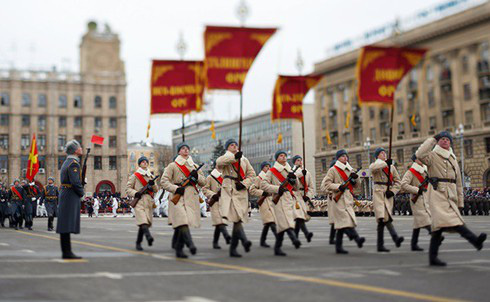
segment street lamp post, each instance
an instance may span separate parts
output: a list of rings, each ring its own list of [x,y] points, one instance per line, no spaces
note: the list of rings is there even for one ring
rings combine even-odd
[[[463,187],[466,187],[465,177],[464,168],[464,128],[463,124],[460,124],[458,128],[457,128],[455,132],[456,136],[460,141],[461,159],[461,171],[462,183]]]
[[[364,143],[364,148],[365,148],[367,152],[368,165],[368,167],[371,162],[370,153],[371,141],[369,137],[367,137],[365,142]],[[372,177],[369,173],[368,180],[369,178],[368,185],[368,196],[370,200],[372,197]]]

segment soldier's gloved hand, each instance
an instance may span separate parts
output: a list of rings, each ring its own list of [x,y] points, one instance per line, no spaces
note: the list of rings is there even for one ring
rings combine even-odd
[[[390,158],[386,160],[387,165],[391,165],[389,166],[393,165],[393,159]]]
[[[246,189],[245,185],[244,185],[240,182],[236,182],[236,189],[238,190],[242,190]]]
[[[309,202],[310,200],[311,199],[307,196],[303,196],[303,200],[306,202]]]
[[[345,192],[346,188],[345,186],[339,186],[338,190],[341,192]]]
[[[357,173],[353,172],[349,175],[354,179],[358,179],[359,175]]]
[[[391,190],[387,190],[385,194],[387,198],[390,198],[394,196],[395,195]]]
[[[139,192],[136,192],[134,197],[138,199],[140,199],[142,196],[143,195]]]
[[[278,195],[281,196],[283,195],[286,190],[283,186],[280,186],[278,191]]]
[[[211,198],[211,200],[216,202],[217,201],[219,200],[219,194],[214,194]]]
[[[352,186],[355,186],[357,183],[358,182],[354,179],[353,178],[350,182]]]
[[[154,186],[155,185],[155,181],[152,179],[149,181],[148,182],[149,186]]]
[[[270,195],[268,193],[264,191],[261,196],[263,197],[267,197]]]
[[[438,141],[441,139],[441,135],[439,134],[437,134],[433,137]]]
[[[185,191],[185,188],[183,187],[178,187],[176,190],[175,194],[182,195],[180,196],[184,195]]]
[[[419,187],[418,194],[419,195],[421,195],[425,192],[427,192],[427,189],[423,187],[421,187],[420,189]]]
[[[197,170],[193,170],[190,172],[190,176],[193,178],[198,179],[198,172]]]
[[[236,160],[241,159],[243,154],[241,151],[237,151],[239,152],[235,153],[235,155],[234,155]]]

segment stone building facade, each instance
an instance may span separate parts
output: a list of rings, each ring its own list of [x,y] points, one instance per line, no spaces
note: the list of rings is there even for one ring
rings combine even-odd
[[[460,160],[464,149],[464,167],[466,186],[481,188],[490,185],[490,71],[489,67],[490,55],[490,1],[480,5],[386,39],[375,44],[427,48],[425,59],[408,74],[404,78],[400,83],[395,94],[392,155],[401,174],[403,174],[411,163],[411,155],[425,139],[443,130],[449,130],[455,137],[453,149]],[[359,106],[356,95],[357,83],[355,76],[356,64],[360,49],[324,60],[315,65],[315,73],[325,76],[315,90],[316,152],[316,183],[319,184],[328,169],[328,164],[338,149],[344,148],[348,150],[353,167],[369,167],[374,149],[381,146],[387,148],[389,139],[390,125],[390,110],[378,107]],[[455,131],[463,128],[462,139]],[[327,131],[330,137],[332,144],[328,144]],[[369,171],[363,170],[365,176],[369,177]]]
[[[74,139],[80,141],[85,150],[89,145],[92,134],[96,134],[105,138],[104,145],[93,147],[88,161],[86,193],[90,194],[97,191],[104,190],[119,192],[123,189],[127,181],[126,82],[124,64],[120,57],[120,38],[106,26],[105,31],[98,31],[96,23],[90,22],[80,44],[80,73],[49,71],[15,70],[0,70],[0,181],[10,184],[15,178],[24,177],[32,135],[36,135],[39,154],[40,170],[35,179],[41,185],[46,184],[48,176],[54,176],[59,182],[59,170],[66,155],[63,148],[67,141]]]
[[[128,153],[127,163],[128,171],[128,176],[132,175],[138,168],[137,160],[142,156],[146,156],[149,161],[149,169],[156,175],[162,175],[165,167],[170,163],[172,159],[173,151],[171,146],[161,144],[153,143],[140,142],[138,143],[130,143],[127,145]]]

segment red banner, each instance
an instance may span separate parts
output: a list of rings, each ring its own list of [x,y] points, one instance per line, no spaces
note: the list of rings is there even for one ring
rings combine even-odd
[[[282,76],[280,75],[277,80],[274,89],[271,116],[272,121],[279,119],[292,119],[303,120],[303,100],[309,89],[315,86],[320,80],[322,76]]]
[[[95,144],[102,145],[103,145],[104,139],[104,137],[99,136],[95,135],[92,135],[91,142]]]
[[[151,114],[157,114],[162,113],[171,114],[175,113],[182,114],[188,113],[192,111],[201,111],[204,88],[204,82],[203,61],[182,61],[154,60],[152,65],[151,84]]]
[[[204,35],[206,79],[207,77],[206,88],[211,89],[241,90],[248,72],[256,57],[269,38],[276,32],[276,28],[257,28],[235,27],[227,27],[207,26]]]
[[[405,74],[420,62],[427,50],[423,49],[388,47],[383,47],[366,46],[362,50],[357,63],[358,97],[360,103],[377,103],[393,105],[394,95],[397,86]]]
[[[35,134],[33,134],[28,161],[27,165],[26,178],[31,182],[33,181],[36,174],[38,173],[39,169],[38,153],[36,139]]]

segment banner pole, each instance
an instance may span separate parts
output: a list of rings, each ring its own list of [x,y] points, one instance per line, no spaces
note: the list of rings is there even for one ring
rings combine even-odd
[[[185,114],[182,114],[182,126],[181,130],[182,134],[182,142],[186,141],[185,140],[185,123],[184,118]]]
[[[391,159],[392,157],[392,147],[393,129],[394,110],[394,107],[393,103],[390,107],[391,112],[390,123],[390,131],[389,146],[389,150],[388,159]],[[387,187],[387,191],[389,191],[391,183],[390,181],[391,177],[391,167],[392,166],[388,165],[388,176]]]

